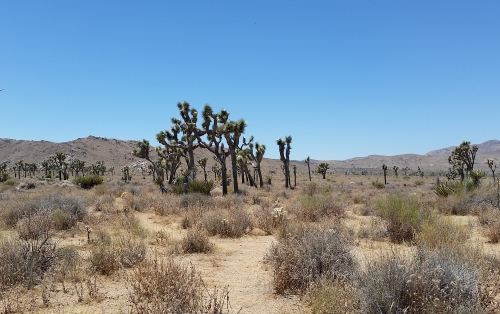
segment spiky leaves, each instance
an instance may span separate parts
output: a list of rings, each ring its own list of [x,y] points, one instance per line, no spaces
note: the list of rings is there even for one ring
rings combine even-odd
[[[252,159],[255,163],[255,168],[259,177],[259,186],[263,188],[263,179],[261,169],[261,162],[263,159],[266,150],[266,146],[262,145],[257,142],[256,142],[254,146],[253,142],[250,142],[249,145],[250,152]],[[255,151],[254,153],[254,149],[255,147]]]

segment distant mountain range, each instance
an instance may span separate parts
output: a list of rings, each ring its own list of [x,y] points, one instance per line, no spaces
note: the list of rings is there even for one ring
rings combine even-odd
[[[89,136],[85,138],[80,138],[69,142],[57,143],[46,141],[17,140],[0,138],[0,163],[13,163],[20,160],[31,163],[40,163],[49,156],[58,151],[63,152],[71,156],[85,161],[89,164],[102,160],[110,167],[118,168],[136,163],[141,160],[131,155],[137,141],[130,141]],[[408,167],[414,169],[420,167],[425,171],[433,171],[446,170],[449,166],[447,160],[455,146],[431,151],[424,155],[412,154],[407,154],[391,156],[372,155],[365,157],[358,157],[345,160],[324,160],[330,164],[330,169],[379,169],[384,162],[391,168],[395,165],[401,168]],[[490,140],[478,145],[479,149],[476,158],[477,169],[487,169],[485,163],[488,158],[500,159],[500,140]],[[275,159],[267,159],[262,163],[264,172],[271,170],[278,172],[280,171],[280,161]],[[292,164],[296,164],[299,172],[308,171],[304,161],[291,161]],[[197,157],[209,157],[209,165],[213,162],[210,154],[204,150],[197,150]],[[311,160],[311,170],[315,169],[320,160]]]

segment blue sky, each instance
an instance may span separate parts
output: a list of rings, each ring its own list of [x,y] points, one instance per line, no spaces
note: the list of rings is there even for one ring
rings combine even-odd
[[[170,118],[178,116],[176,102],[186,101],[199,110],[208,102],[215,110],[226,108],[234,120],[245,118],[248,124],[246,133],[267,146],[267,157],[278,158],[277,138],[293,135],[291,159],[345,159],[373,154],[386,155],[417,153],[459,144],[463,140],[480,143],[490,139],[499,139],[500,59],[500,1],[176,1],[22,1],[0,0],[0,88],[1,138],[40,140],[63,142],[90,135],[131,140],[149,139],[156,146],[155,134],[171,126]]]

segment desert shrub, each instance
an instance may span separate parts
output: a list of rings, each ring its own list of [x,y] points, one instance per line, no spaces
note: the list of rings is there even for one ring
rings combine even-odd
[[[297,217],[305,221],[316,222],[320,221],[327,217],[340,217],[344,216],[345,210],[345,206],[334,198],[332,195],[314,195],[312,196],[304,196],[300,198],[300,206],[296,207],[294,212]]]
[[[319,190],[318,185],[317,183],[313,182],[308,182],[303,188],[303,194],[308,196],[312,196],[318,193]]]
[[[208,196],[198,193],[194,193],[190,194],[186,194],[181,196],[179,201],[179,205],[184,208],[192,207],[197,206],[205,207],[209,208],[212,207],[212,198]]]
[[[273,211],[269,206],[261,207],[259,205],[258,209],[254,210],[253,213],[253,221],[252,225],[262,230],[267,234],[273,234],[276,223],[275,222],[276,216]]]
[[[219,314],[230,313],[229,303],[229,296],[227,290],[223,290],[221,294],[216,290],[211,294],[208,293],[199,274],[192,265],[186,266],[175,261],[173,259],[161,260],[155,258],[154,260],[148,260],[142,263],[140,267],[135,268],[133,272],[127,280],[129,288],[129,299],[132,309],[131,313],[189,313],[210,314],[217,313]]]
[[[200,229],[192,229],[187,232],[185,237],[181,241],[181,248],[184,253],[210,253],[213,246],[208,237],[205,231]]]
[[[87,212],[86,205],[82,199],[73,197],[66,197],[55,194],[44,196],[29,200],[24,200],[19,202],[14,206],[10,207],[5,216],[5,223],[10,226],[14,226],[21,219],[35,215],[39,212],[44,211],[51,213],[52,217],[53,227],[60,230],[66,230],[76,225],[77,221],[82,221]]]
[[[430,215],[430,211],[422,208],[418,201],[414,198],[397,194],[393,194],[377,201],[376,207],[376,211],[379,216],[388,221],[387,229],[391,241],[395,243],[409,242],[413,242],[417,233],[421,230],[423,223],[429,219]]]
[[[105,234],[101,234],[100,238],[91,246],[89,259],[92,271],[97,272],[103,275],[110,275],[122,267],[129,268],[144,260],[146,252],[146,246],[142,241],[138,241],[130,237],[122,236],[114,239]]]
[[[362,271],[359,280],[365,300],[365,307],[364,312],[369,313],[480,313],[481,309],[478,305],[478,274],[476,269],[448,251],[438,251],[419,249],[415,257],[398,255],[393,251],[383,255],[377,259],[369,261],[366,270]]]
[[[383,189],[385,188],[385,184],[381,182],[377,181],[373,181],[372,183],[372,187],[373,186],[378,189]]]
[[[416,186],[422,186],[424,183],[424,181],[422,180],[416,180],[415,183]]]
[[[36,182],[34,180],[30,179],[29,180],[22,182],[18,185],[18,188],[21,189],[32,189],[36,188]]]
[[[84,189],[90,189],[95,186],[99,185],[103,183],[103,179],[101,176],[97,175],[86,175],[88,176],[76,177],[73,181],[73,183]]]
[[[278,243],[274,243],[266,256],[266,260],[272,265],[274,274],[274,288],[276,292],[280,294],[289,293],[300,293],[304,292],[314,283],[324,278],[328,278],[332,280],[340,280],[349,279],[352,275],[353,268],[356,267],[354,257],[351,255],[349,241],[335,228],[320,230],[305,229],[300,235],[283,239]]]
[[[244,235],[249,227],[251,229],[251,219],[247,212],[239,208],[235,208],[229,211],[218,210],[207,212],[202,218],[202,224],[210,236],[219,235],[222,237],[238,238]]]
[[[173,185],[172,190],[175,194],[192,193],[199,193],[205,195],[210,195],[210,191],[212,190],[214,186],[214,182],[212,181],[207,181],[207,182],[200,180],[196,180],[196,179],[189,183],[183,183],[181,179],[177,184]]]
[[[35,240],[45,236],[48,237],[51,235],[51,231],[53,224],[53,217],[51,213],[46,210],[42,210],[32,215],[24,217],[17,222],[16,226],[16,230],[20,239],[25,240]]]
[[[6,289],[20,283],[30,288],[40,283],[43,278],[44,273],[54,266],[56,257],[55,250],[55,245],[48,234],[36,239],[30,239],[26,240],[22,239],[8,238],[0,239],[0,290]]]
[[[4,180],[4,185],[12,187],[15,186],[16,182],[15,184],[15,180],[14,180],[10,178],[8,179],[5,181]]]

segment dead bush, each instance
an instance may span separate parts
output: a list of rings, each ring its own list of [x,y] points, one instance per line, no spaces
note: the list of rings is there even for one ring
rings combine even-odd
[[[321,282],[313,286],[308,293],[307,300],[310,306],[312,314],[348,313],[362,313],[362,297],[361,293],[357,287],[351,283],[347,282],[327,280],[322,280]]]

